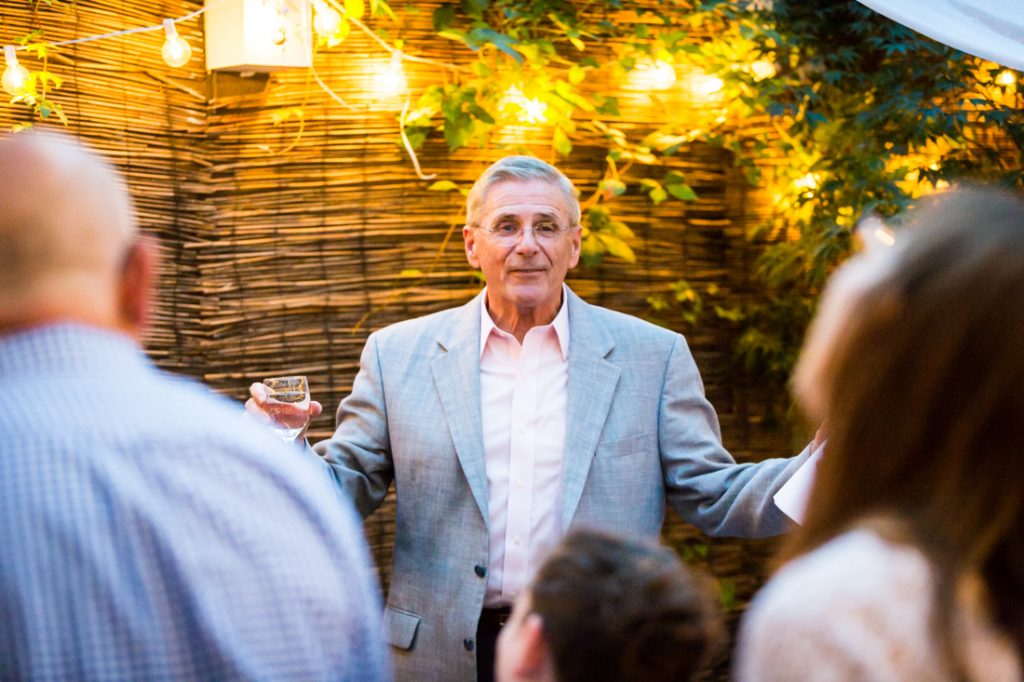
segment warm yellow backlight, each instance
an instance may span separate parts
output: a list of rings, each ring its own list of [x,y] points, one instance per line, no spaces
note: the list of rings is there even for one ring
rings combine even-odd
[[[996,76],[995,81],[997,84],[1005,87],[1014,85],[1017,81],[1016,73],[1008,69],[1002,71]]]

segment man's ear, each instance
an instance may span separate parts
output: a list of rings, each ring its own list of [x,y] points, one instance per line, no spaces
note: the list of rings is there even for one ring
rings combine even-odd
[[[530,613],[524,619],[521,625],[519,657],[515,667],[515,672],[520,679],[543,680],[554,680],[554,668],[549,647],[544,637],[543,621],[540,615],[536,613]]]
[[[579,261],[581,255],[582,225],[575,225],[571,230],[572,249],[569,264],[569,269],[575,268]]]
[[[466,225],[463,228],[463,236],[467,259],[470,265],[474,268],[479,269],[479,259],[476,253],[476,233],[470,226]]]
[[[138,339],[148,325],[154,292],[158,257],[155,245],[149,238],[141,236],[136,238],[126,252],[119,279],[119,314],[122,327]]]

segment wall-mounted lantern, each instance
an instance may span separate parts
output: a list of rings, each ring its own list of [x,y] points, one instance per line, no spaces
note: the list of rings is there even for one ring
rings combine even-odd
[[[205,52],[207,69],[211,71],[268,72],[291,68],[308,68],[312,63],[311,0],[206,0],[205,23]]]

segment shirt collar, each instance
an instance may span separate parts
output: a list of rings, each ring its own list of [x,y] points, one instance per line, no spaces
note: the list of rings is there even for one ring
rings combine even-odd
[[[554,329],[560,348],[563,360],[567,359],[570,338],[568,314],[568,287],[563,283],[563,291],[561,307],[552,322],[548,326]],[[479,350],[481,358],[486,347],[487,341],[490,337],[492,331],[503,334],[508,334],[498,328],[494,323],[487,309],[486,300],[487,289],[485,288],[480,307],[481,311],[480,344]]]

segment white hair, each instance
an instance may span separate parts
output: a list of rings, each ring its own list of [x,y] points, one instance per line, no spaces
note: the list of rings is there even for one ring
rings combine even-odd
[[[531,156],[513,155],[498,160],[485,170],[473,185],[467,197],[466,225],[476,226],[480,212],[486,204],[486,196],[491,187],[502,182],[541,180],[552,183],[562,191],[571,223],[570,227],[579,225],[581,216],[580,207],[575,188],[571,180],[551,164]]]

